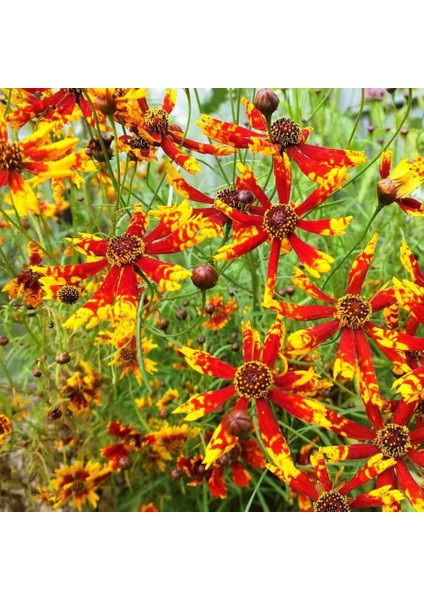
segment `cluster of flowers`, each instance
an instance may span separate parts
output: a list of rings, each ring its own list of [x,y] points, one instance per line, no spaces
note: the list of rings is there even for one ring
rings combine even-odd
[[[160,471],[177,455],[173,478],[187,477],[193,487],[205,481],[215,498],[226,497],[225,466],[229,466],[234,484],[247,487],[252,477],[246,467],[268,469],[298,494],[301,509],[317,511],[346,511],[375,507],[398,512],[405,498],[418,511],[424,510],[424,492],[417,479],[424,464],[424,363],[424,339],[416,334],[424,319],[424,275],[412,250],[403,240],[399,253],[409,278],[388,280],[369,298],[363,286],[378,244],[378,233],[374,233],[352,261],[343,293],[336,298],[311,279],[330,273],[335,258],[313,245],[314,236],[342,236],[353,216],[314,219],[311,215],[347,183],[350,171],[368,160],[362,151],[321,147],[308,141],[313,131],[285,116],[273,118],[280,101],[270,89],[257,92],[253,102],[243,98],[247,121],[244,126],[203,115],[198,125],[209,143],[192,140],[171,118],[177,92],[167,89],[160,107],[150,107],[145,89],[39,89],[4,90],[6,110],[0,109],[0,187],[5,190],[4,227],[25,231],[23,221],[30,215],[56,218],[66,207],[65,191],[70,182],[79,188],[88,176],[115,189],[116,203],[108,234],[82,233],[66,240],[87,260],[69,262],[70,247],[62,248],[63,258],[44,247],[42,238],[28,241],[28,263],[2,290],[33,309],[52,302],[73,307],[62,325],[72,335],[83,328],[97,330],[97,344],[106,345],[122,379],[133,373],[139,383],[157,371],[158,365],[146,356],[159,342],[143,334],[142,322],[155,315],[155,300],[180,289],[182,280],[190,278],[203,294],[218,282],[217,264],[238,260],[263,244],[270,250],[262,301],[263,319],[273,319],[264,335],[242,315],[242,356],[238,367],[193,345],[178,346],[178,353],[194,371],[216,378],[211,390],[194,394],[181,404],[178,392],[168,395],[159,408],[168,414],[168,404],[189,423],[213,412],[222,413],[217,428],[205,432],[205,450],[190,456],[184,455],[185,443],[196,435],[197,429],[149,420],[150,433],[112,419],[107,432],[120,441],[101,449],[106,463],[79,460],[56,469],[50,488],[39,489],[39,498],[59,509],[71,499],[79,511],[87,500],[95,508],[99,500],[97,490],[116,471],[131,468],[131,455],[140,453]],[[424,160],[419,156],[403,159],[393,168],[391,150],[381,153],[377,211],[396,203],[408,216],[424,216],[423,204],[409,196],[424,180]],[[170,187],[182,198],[182,202],[151,207],[155,198],[135,202],[121,183],[121,172],[110,167],[114,152],[137,164],[152,163],[162,153],[169,158],[164,175]],[[352,420],[328,403],[331,380],[320,377],[312,363],[316,348],[340,334],[333,365],[333,381],[356,382],[363,409],[358,420]],[[233,186],[221,189],[212,198],[187,182],[184,171],[196,177],[202,168],[191,152],[222,158],[244,151]],[[68,410],[80,416],[100,400],[100,379],[91,365],[83,361],[59,388]],[[297,462],[281,425],[287,415],[341,438],[339,445],[318,447],[313,443]],[[287,302],[276,289],[284,264],[282,257],[292,251],[299,261],[292,278],[293,286],[318,302],[312,304]],[[398,399],[383,398],[374,366],[376,352],[385,356],[399,375],[392,384]],[[182,265],[185,250],[223,238],[223,242],[208,262],[191,270]],[[237,304],[233,297],[226,307],[219,293],[210,300],[210,328],[218,331]],[[356,472],[341,483],[331,481],[328,464],[362,460]],[[268,156],[273,166],[268,178],[276,191],[277,201],[255,173],[255,155]],[[97,133],[85,149],[76,149],[79,140],[72,128],[80,122]],[[12,435],[12,415],[0,414],[0,445]],[[317,325],[295,330],[285,339],[285,328],[290,321],[322,321]],[[50,179],[55,203],[42,200],[34,191]],[[313,189],[304,198],[293,184],[294,172]],[[55,362],[66,365],[71,357],[63,351]],[[399,309],[407,312],[406,324],[400,326]],[[30,123],[36,127],[26,138],[21,133]],[[167,323],[158,319],[156,331],[166,330]],[[383,313],[384,325],[375,321],[376,313]],[[18,133],[8,134],[8,125]]]

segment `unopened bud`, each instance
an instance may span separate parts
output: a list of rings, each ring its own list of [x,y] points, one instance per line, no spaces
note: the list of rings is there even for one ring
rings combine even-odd
[[[6,346],[9,342],[8,338],[7,337],[3,335],[4,336],[0,336],[0,346]]]
[[[198,266],[193,270],[192,277],[192,281],[194,285],[198,288],[202,290],[206,290],[214,287],[218,280],[218,274],[214,267],[207,263]]]
[[[396,187],[392,180],[388,178],[378,180],[377,187],[377,192],[378,196],[379,204],[385,205],[389,205],[395,201],[397,192]]]
[[[229,433],[232,435],[239,437],[245,436],[249,434],[252,428],[252,419],[249,413],[245,410],[241,409],[238,409],[231,412],[228,416],[226,422],[226,427]]]
[[[68,352],[59,352],[61,353],[57,353],[55,357],[55,362],[62,365],[67,363],[70,362],[71,358]]]
[[[278,108],[279,102],[278,96],[269,88],[265,88],[259,90],[256,94],[254,102],[254,106],[264,115],[270,117],[276,110]]]

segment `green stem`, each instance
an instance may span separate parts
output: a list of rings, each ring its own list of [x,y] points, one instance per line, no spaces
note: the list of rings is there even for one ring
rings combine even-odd
[[[347,148],[349,148],[354,136],[356,131],[363,112],[365,99],[365,90],[366,89],[362,88],[361,93],[361,103],[360,108],[358,112],[357,117],[355,121],[353,129],[347,144]]]
[[[363,234],[351,249],[337,265],[327,278],[322,287],[322,291],[324,289],[332,277],[351,255],[358,246],[362,241],[368,232],[371,225],[379,213],[385,206],[382,204],[378,204]]]

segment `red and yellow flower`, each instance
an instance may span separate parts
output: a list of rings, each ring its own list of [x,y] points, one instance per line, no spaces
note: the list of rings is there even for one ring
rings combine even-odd
[[[66,301],[63,289],[69,290],[74,288],[82,281],[107,269],[107,274],[95,294],[65,322],[64,326],[76,329],[86,322],[89,329],[102,321],[127,317],[135,322],[136,307],[146,282],[138,273],[142,273],[144,278],[153,280],[157,285],[159,291],[174,291],[180,288],[178,281],[191,276],[191,272],[182,266],[158,259],[157,255],[180,252],[199,243],[209,236],[214,236],[214,231],[208,228],[208,223],[198,215],[194,216],[188,202],[184,202],[178,206],[161,207],[146,214],[140,205],[136,205],[128,227],[123,234],[114,236],[107,240],[95,235],[82,234],[80,238],[71,239],[79,252],[89,257],[88,262],[81,264],[45,267],[37,267],[36,271],[43,275],[40,280],[45,290],[46,299],[57,298]],[[159,224],[148,233],[149,215],[158,216]]]
[[[247,210],[250,203],[254,200],[253,196],[240,186],[240,180],[238,177],[233,187],[228,187],[218,190],[214,198],[207,196],[199,190],[188,184],[186,181],[171,164],[168,164],[167,171],[167,181],[178,193],[181,197],[206,205],[201,208],[195,208],[193,212],[198,212],[208,219],[211,224],[215,223],[217,227],[217,234],[221,234],[223,225],[230,221],[229,217],[215,206],[215,200],[219,200],[232,207],[242,211]]]
[[[272,122],[269,130],[264,116],[247,99],[243,98],[242,102],[246,109],[246,113],[250,124],[255,131],[239,125],[221,121],[206,115],[201,115],[202,121],[197,122],[203,133],[213,140],[237,148],[248,148],[255,153],[259,152],[265,155],[285,155],[297,163],[302,172],[311,179],[321,184],[325,179],[329,172],[335,169],[354,167],[366,161],[366,155],[361,151],[326,148],[306,143],[313,128],[309,127],[303,128],[288,117],[282,117]]]
[[[195,395],[173,412],[177,414],[186,414],[185,420],[193,421],[216,410],[235,397],[236,403],[221,420],[206,448],[204,462],[207,467],[231,450],[238,442],[241,428],[245,430],[251,418],[248,412],[249,405],[253,405],[257,415],[259,429],[263,442],[274,462],[281,468],[292,468],[292,460],[288,446],[280,431],[276,416],[271,409],[271,404],[284,410],[293,416],[305,422],[320,425],[326,428],[338,426],[339,417],[323,404],[309,397],[332,384],[319,379],[313,368],[306,370],[288,370],[287,362],[282,351],[284,336],[283,316],[279,315],[261,343],[259,333],[247,322],[242,323],[243,347],[243,364],[238,368],[204,351],[185,347],[179,349],[188,363],[196,371],[229,382],[223,387]]]
[[[17,92],[21,94],[22,98],[18,103],[18,107],[11,112],[7,117],[8,121],[16,130],[35,117],[40,118],[44,121],[53,123],[63,125],[76,114],[80,117],[81,113],[85,118],[89,118],[92,114],[91,106],[83,94],[84,88],[61,88],[56,91],[50,88],[22,88]],[[18,100],[16,92],[13,99]]]
[[[37,184],[49,179],[62,178],[71,175],[76,160],[73,151],[79,139],[68,137],[60,141],[52,142],[50,136],[53,125],[48,123],[40,125],[37,130],[21,141],[13,142],[9,140],[6,124],[3,116],[0,112],[0,188],[4,186],[9,187],[12,202],[19,216],[25,216],[29,211],[36,214],[40,213],[39,203],[31,185],[31,181],[24,178],[23,173],[25,172],[36,177]]]
[[[371,427],[367,427],[346,419],[346,426],[350,426],[350,433],[344,436],[360,441],[358,444],[329,446],[322,448],[323,453],[330,461],[335,462],[347,460],[372,459],[376,461],[394,459],[394,463],[381,473],[377,475],[377,487],[382,487],[388,485],[393,489],[400,489],[415,509],[420,512],[424,512],[424,492],[422,488],[416,481],[413,474],[418,466],[418,473],[424,465],[424,431],[423,427],[413,427],[411,420],[420,401],[416,394],[413,398],[403,397],[396,405],[393,415],[390,420],[385,421],[379,407],[384,405],[376,378],[371,379],[363,376],[359,371],[359,391],[365,405],[369,408],[367,412]],[[398,501],[394,501],[392,505],[387,510],[400,510]],[[408,384],[404,380],[403,387],[399,387],[399,391],[403,391]]]
[[[38,245],[30,241],[27,245],[27,250],[29,258],[29,264],[24,266],[18,275],[3,287],[2,291],[8,293],[10,299],[15,299],[21,297],[23,302],[28,306],[35,308],[43,303],[44,292],[39,280],[41,276],[32,269],[31,267],[40,265],[45,254]]]
[[[169,117],[175,106],[176,98],[176,90],[167,89],[161,107],[150,108],[145,98],[140,99],[129,106],[127,114],[124,118],[125,125],[131,131],[131,135],[124,135],[119,138],[119,148],[128,154],[130,158],[148,162],[156,160],[157,149],[161,147],[163,152],[189,173],[201,172],[200,164],[192,157],[181,150],[181,147],[201,153],[219,156],[230,154],[234,152],[233,148],[223,146],[219,147],[199,142],[186,138],[182,129],[178,126],[169,122]]]
[[[409,197],[411,193],[417,189],[424,181],[424,159],[418,155],[411,159],[404,159],[400,161],[396,167],[392,169],[392,161],[393,151],[387,150],[381,154],[380,163],[380,180],[377,185],[378,196],[380,205],[387,205],[395,203],[407,214],[411,216],[424,216],[424,204],[413,198]]]
[[[315,286],[302,271],[296,270],[292,282],[313,298],[323,301],[327,305],[316,305],[300,306],[285,302],[269,301],[267,305],[286,317],[296,320],[309,320],[326,319],[325,322],[308,329],[301,329],[291,334],[288,341],[291,353],[299,355],[305,354],[340,331],[341,335],[333,370],[334,378],[341,376],[347,379],[353,379],[358,366],[365,376],[373,377],[374,371],[371,349],[367,339],[368,335],[391,360],[394,352],[424,349],[424,340],[410,335],[383,328],[371,322],[372,315],[395,302],[394,288],[383,287],[369,300],[361,295],[362,286],[374,254],[378,237],[377,232],[361,253],[355,259],[349,272],[346,293],[337,300]]]
[[[307,475],[290,478],[285,472],[271,464],[266,465],[268,469],[297,492],[309,498],[312,502],[312,507],[307,511],[320,512],[350,512],[355,509],[363,509],[381,506],[388,507],[403,500],[403,495],[398,489],[392,489],[390,484],[382,486],[370,491],[363,492],[353,497],[349,496],[352,491],[370,481],[387,469],[393,466],[396,462],[394,458],[385,459],[378,456],[373,456],[348,480],[336,486],[332,484],[322,451],[322,450],[310,456],[310,461],[313,468],[316,481],[312,482]]]
[[[205,307],[203,311],[203,315],[208,318],[201,324],[205,327],[213,331],[217,331],[223,328],[227,324],[233,313],[237,308],[237,303],[235,298],[230,298],[229,302],[225,302],[223,296],[220,294],[215,294],[214,296],[207,298]],[[198,308],[199,313],[202,312]]]
[[[111,472],[109,466],[103,466],[96,462],[90,460],[84,465],[83,461],[78,460],[71,465],[62,467],[55,470],[55,477],[51,482],[56,492],[52,499],[54,503],[53,508],[58,509],[70,501],[76,507],[78,511],[82,511],[84,505],[87,501],[95,509],[99,500],[98,490],[108,477]]]
[[[81,360],[73,373],[67,379],[65,385],[61,387],[61,395],[67,400],[67,408],[72,412],[81,415],[88,415],[93,405],[100,405],[101,401],[100,387],[102,380],[100,374],[93,369],[89,362]]]
[[[298,230],[327,236],[342,235],[349,223],[352,217],[322,219],[314,221],[304,219],[306,214],[319,206],[346,181],[347,173],[345,169],[330,171],[320,185],[300,204],[294,205],[290,202],[291,180],[288,157],[273,156],[279,205],[273,205],[268,197],[259,186],[251,169],[240,165],[241,174],[239,178],[241,187],[251,192],[260,201],[261,207],[249,206],[249,215],[217,199],[214,204],[238,226],[234,230],[234,242],[220,248],[214,260],[231,260],[247,253],[267,241],[271,246],[265,296],[272,296],[275,287],[280,253],[286,253],[293,249],[302,264],[315,278],[330,270],[334,258],[303,241],[298,235]]]
[[[256,441],[252,439],[248,440],[240,440],[232,449],[228,454],[222,456],[215,462],[207,468],[204,466],[204,457],[201,453],[189,458],[180,455],[177,461],[177,469],[187,475],[190,479],[189,486],[197,486],[206,482],[210,492],[214,498],[224,499],[227,495],[226,472],[229,466],[232,481],[234,485],[245,488],[249,486],[252,477],[249,471],[244,464],[252,468],[263,469],[265,465],[265,459]]]
[[[394,277],[393,279],[396,298],[401,306],[407,311],[410,316],[405,326],[408,333],[415,333],[420,323],[424,325],[424,274],[419,265],[417,260],[408,246],[405,241],[402,241],[400,254],[402,263],[413,281],[403,280],[401,281]]]

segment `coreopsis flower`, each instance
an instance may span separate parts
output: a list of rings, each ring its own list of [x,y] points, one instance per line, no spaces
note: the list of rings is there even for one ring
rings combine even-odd
[[[66,383],[61,388],[61,395],[66,399],[68,409],[77,414],[82,415],[87,415],[93,405],[101,405],[100,396],[101,376],[91,366],[89,362],[81,360],[71,376],[66,379]]]
[[[227,324],[233,313],[237,308],[237,303],[235,298],[230,298],[229,302],[225,302],[223,296],[220,294],[215,294],[214,296],[207,298],[203,311],[203,315],[208,318],[201,324],[205,327],[213,331],[217,331],[223,328]]]
[[[61,178],[72,174],[72,168],[75,163],[75,156],[73,150],[79,139],[68,137],[60,141],[52,142],[50,136],[53,125],[48,123],[40,125],[37,130],[27,136],[24,140],[13,142],[9,140],[6,124],[3,116],[0,112],[0,187],[9,186],[11,201],[20,216],[24,216],[29,212],[36,214],[41,213],[38,200],[33,190],[31,180],[24,179],[23,172],[36,176],[36,184],[56,177]]]
[[[213,497],[223,499],[227,496],[227,485],[225,479],[228,466],[230,470],[231,479],[234,485],[245,488],[249,486],[252,477],[249,471],[244,465],[254,468],[264,469],[265,463],[265,459],[256,441],[252,439],[248,440],[240,440],[232,449],[229,453],[222,456],[206,469],[204,463],[204,457],[201,453],[189,458],[182,456],[179,457],[176,464],[178,471],[183,472],[190,478],[189,486],[196,486],[200,485],[205,481]]]
[[[186,138],[182,129],[178,126],[169,122],[169,117],[175,106],[176,98],[176,90],[167,89],[161,107],[150,108],[145,98],[142,98],[128,106],[128,111],[124,119],[125,126],[131,131],[130,135],[125,134],[119,138],[119,148],[128,154],[131,159],[148,162],[156,160],[157,149],[161,147],[164,153],[189,173],[201,172],[200,164],[192,157],[181,150],[181,147],[204,154],[219,156],[231,154],[235,150],[227,146],[216,146],[199,142]]]
[[[106,343],[112,345],[116,350],[111,361],[107,364],[117,366],[121,368],[121,372],[120,379],[123,379],[129,372],[133,373],[138,383],[141,384],[142,380],[142,373],[138,362],[137,349],[137,336],[126,337],[120,330],[121,321],[119,319],[116,324],[115,321],[111,329],[99,333],[98,340],[101,343]],[[143,362],[143,370],[149,374],[154,374],[157,370],[156,362],[147,356],[149,352],[158,347],[152,340],[146,337],[142,337],[140,341],[141,343],[141,354]],[[133,323],[134,331],[136,325]]]
[[[371,322],[373,314],[394,303],[395,299],[393,288],[383,287],[369,300],[361,295],[363,284],[374,254],[379,234],[375,233],[365,248],[354,261],[349,272],[346,293],[337,300],[314,285],[302,271],[296,270],[292,282],[313,298],[323,301],[326,305],[316,305],[300,306],[285,302],[268,301],[268,307],[281,312],[283,316],[296,320],[310,320],[327,319],[323,323],[308,329],[301,329],[291,334],[288,341],[291,352],[300,355],[305,354],[340,331],[341,335],[333,370],[334,378],[341,377],[352,380],[358,367],[365,373],[374,371],[371,349],[367,337],[368,335],[389,358],[393,359],[393,351],[424,350],[424,340],[410,335],[383,328]]]
[[[316,480],[312,482],[308,476],[293,478],[288,477],[285,472],[271,464],[266,465],[268,469],[297,492],[310,498],[313,506],[307,511],[320,512],[350,512],[355,509],[363,509],[381,506],[392,506],[394,502],[398,502],[403,499],[403,495],[398,489],[392,489],[390,484],[382,486],[367,492],[360,493],[355,496],[350,496],[351,492],[371,480],[384,471],[395,464],[396,460],[392,458],[386,459],[376,456],[371,457],[348,481],[342,482],[336,486],[332,484],[322,451],[311,454],[310,460]]]
[[[131,426],[122,424],[120,421],[113,421],[108,424],[108,433],[123,441],[107,446],[101,450],[101,456],[109,461],[109,467],[113,470],[124,468],[128,468],[131,464],[130,454],[141,450],[143,446],[143,434],[138,430]]]
[[[221,233],[223,225],[230,221],[229,217],[215,206],[215,200],[219,200],[224,203],[238,210],[243,211],[248,210],[249,205],[254,199],[252,194],[240,186],[240,179],[237,177],[234,187],[228,187],[218,190],[214,197],[207,196],[199,190],[190,185],[186,181],[178,172],[170,162],[167,167],[167,181],[178,193],[182,197],[195,202],[201,203],[206,206],[199,208],[193,210],[208,218],[210,222],[216,224],[217,230],[217,235]]]
[[[201,115],[202,121],[197,122],[203,133],[213,140],[237,148],[249,148],[254,154],[259,152],[265,155],[285,155],[295,162],[306,176],[318,183],[322,183],[330,171],[334,169],[354,167],[366,161],[366,155],[361,151],[326,148],[306,143],[313,128],[309,127],[303,128],[288,117],[279,118],[273,121],[268,131],[266,119],[254,105],[243,97],[241,101],[245,107],[247,116],[251,126],[255,131],[239,125],[221,121],[206,115]]]
[[[88,262],[81,264],[44,267],[37,267],[36,271],[43,275],[40,280],[44,288],[46,299],[57,298],[66,303],[67,298],[64,292],[59,290],[75,288],[80,282],[105,270],[107,273],[100,286],[90,299],[65,322],[64,326],[76,329],[86,322],[89,329],[102,321],[127,317],[135,322],[136,307],[144,289],[145,279],[153,280],[157,285],[159,291],[174,291],[180,288],[178,281],[191,276],[191,272],[179,265],[158,259],[157,255],[180,252],[199,243],[209,236],[214,236],[214,231],[208,228],[207,222],[198,215],[193,216],[192,210],[186,201],[177,206],[162,207],[145,214],[140,204],[136,205],[128,227],[123,234],[114,236],[106,240],[96,235],[82,234],[80,238],[70,239],[79,252],[89,257]],[[150,214],[159,218],[159,223],[155,228],[147,232]],[[143,273],[144,279],[138,273]]]
[[[400,489],[415,509],[420,512],[424,511],[424,491],[416,481],[412,473],[424,466],[424,427],[413,428],[411,420],[420,401],[416,395],[413,399],[402,396],[401,400],[397,402],[393,415],[390,419],[385,420],[379,407],[384,405],[376,377],[365,377],[359,372],[358,382],[360,395],[366,407],[371,427],[358,424],[346,419],[346,426],[350,426],[350,434],[341,434],[360,442],[356,444],[329,446],[322,448],[324,454],[332,463],[347,460],[369,459],[382,460],[394,459],[395,463],[377,475],[377,487],[390,485],[391,489]],[[399,503],[395,500],[392,506],[386,509],[390,510],[399,510]],[[404,387],[398,389],[403,391]]]
[[[1,446],[5,443],[5,439],[6,437],[11,435],[12,433],[12,421],[8,416],[4,414],[0,414],[0,446]]]
[[[51,88],[23,88],[14,91],[16,99],[16,93],[23,92],[23,101],[19,102],[19,106],[10,112],[7,118],[8,123],[17,129],[21,127],[30,120],[34,118],[40,118],[45,121],[63,125],[74,116],[75,111],[78,117],[82,114],[85,118],[89,118],[92,114],[91,106],[83,94],[84,88],[60,88],[58,91]]]
[[[224,387],[197,394],[172,412],[179,414],[186,414],[185,420],[193,421],[216,410],[235,397],[236,403],[225,415],[216,429],[206,448],[204,462],[207,467],[227,453],[238,443],[240,434],[245,432],[251,420],[248,411],[249,405],[252,405],[257,415],[259,431],[265,446],[274,463],[285,469],[288,461],[292,464],[290,453],[286,442],[280,431],[276,416],[271,409],[271,404],[284,410],[293,416],[303,421],[328,428],[330,421],[336,429],[339,417],[322,403],[309,397],[332,384],[320,380],[313,368],[306,370],[288,370],[287,361],[281,351],[284,338],[284,328],[282,316],[278,315],[274,323],[266,334],[264,342],[260,341],[259,333],[247,322],[242,323],[243,347],[243,363],[238,368],[204,351],[185,347],[179,349],[190,366],[200,373],[224,380]]]
[[[43,303],[44,292],[39,280],[41,275],[33,271],[32,267],[40,265],[45,254],[38,245],[30,241],[27,245],[27,250],[29,259],[29,263],[23,267],[19,274],[3,287],[2,291],[8,293],[10,299],[14,299],[22,297],[22,301],[29,307],[35,308]]]
[[[410,316],[405,327],[408,333],[415,333],[420,323],[424,324],[424,273],[421,269],[417,260],[408,246],[402,239],[401,246],[401,261],[413,281],[403,280],[401,281],[394,277],[393,279],[396,298],[401,306],[407,311]]]
[[[186,424],[179,426],[171,426],[167,423],[162,421],[157,423],[157,430],[147,434],[142,433],[134,427],[123,424],[119,421],[114,421],[108,424],[108,432],[122,441],[103,448],[101,452],[102,457],[108,459],[111,470],[126,468],[131,464],[131,454],[145,451],[143,466],[157,469],[163,472],[166,468],[166,463],[173,459],[173,454],[179,453],[183,450],[187,440],[198,434],[198,428],[191,428]]]
[[[392,160],[393,152],[390,150],[383,152],[380,158],[380,179],[377,185],[377,189],[379,204],[384,206],[395,203],[407,214],[413,216],[424,216],[424,204],[410,196],[424,181],[424,159],[418,155],[411,159],[404,159],[400,161],[396,167],[392,169]]]
[[[84,465],[82,461],[78,460],[71,465],[56,469],[54,473],[55,477],[51,482],[56,492],[53,498],[54,503],[53,508],[58,509],[70,501],[76,507],[78,511],[82,511],[84,505],[87,501],[95,509],[99,500],[98,489],[105,481],[111,472],[109,466],[103,466],[99,463],[90,460]]]
[[[238,226],[234,231],[234,242],[220,248],[214,258],[216,260],[231,260],[247,253],[267,241],[271,246],[267,277],[265,296],[272,296],[275,287],[280,254],[289,252],[292,248],[306,269],[315,277],[330,270],[333,257],[313,247],[301,239],[297,232],[302,231],[328,236],[343,234],[352,217],[329,218],[312,221],[304,218],[306,214],[319,206],[346,181],[347,173],[345,169],[330,171],[320,185],[301,204],[295,205],[290,201],[291,181],[288,156],[273,156],[274,167],[279,204],[274,205],[258,184],[252,170],[241,165],[240,185],[251,192],[260,201],[261,207],[250,207],[250,215],[217,199],[214,204]]]
[[[89,90],[89,94],[92,98],[95,109],[105,115],[111,115],[118,121],[127,114],[128,104],[142,98],[146,97],[147,93],[147,89],[143,88],[93,88]],[[98,118],[101,116],[97,113]]]

